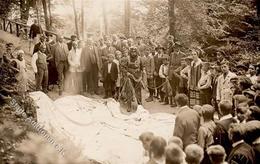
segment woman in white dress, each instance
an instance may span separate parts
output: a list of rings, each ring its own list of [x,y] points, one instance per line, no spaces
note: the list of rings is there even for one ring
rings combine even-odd
[[[76,41],[75,40],[72,44],[72,48],[69,53],[68,57],[69,69],[67,77],[65,81],[65,91],[74,94],[79,94],[81,90],[81,81],[79,76],[77,76],[80,71],[80,63],[81,53],[81,49],[78,48],[78,45]]]

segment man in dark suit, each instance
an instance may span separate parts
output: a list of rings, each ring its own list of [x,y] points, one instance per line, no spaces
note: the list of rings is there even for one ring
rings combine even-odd
[[[84,67],[83,87],[83,92],[87,91],[86,90],[86,86],[87,86],[87,90],[92,96],[95,92],[95,94],[98,94],[98,76],[101,70],[101,61],[100,56],[99,56],[97,47],[94,44],[92,39],[87,39],[86,44],[87,45],[83,48],[81,58],[81,63],[82,67]]]
[[[63,42],[63,37],[61,36],[57,36],[57,42],[55,46],[54,45],[53,54],[54,58],[56,67],[58,72],[58,77],[59,91],[59,95],[62,95],[63,89],[64,80],[66,72],[68,68],[68,55],[69,53],[67,45]]]
[[[232,123],[236,123],[236,121],[231,114],[232,108],[232,104],[230,101],[226,100],[227,101],[221,101],[219,105],[221,117],[219,121],[217,122],[216,123],[216,127],[213,133],[214,145],[221,145],[223,146],[225,150],[228,156],[232,147],[232,144],[228,136],[228,131]]]
[[[115,93],[116,83],[116,81],[118,77],[118,69],[116,63],[113,62],[114,58],[114,54],[109,54],[108,57],[108,62],[104,64],[103,71],[103,82],[105,90],[105,98],[113,97]]]
[[[230,139],[232,142],[232,147],[233,147],[230,154],[228,158],[228,163],[233,164],[255,164],[255,153],[253,149],[250,145],[245,142],[244,142],[242,134],[244,129],[242,129],[242,126],[238,124],[234,125],[232,125],[229,131],[229,135]]]
[[[198,131],[200,124],[200,117],[198,113],[194,110],[190,108],[187,106],[188,102],[188,97],[184,94],[177,94],[175,97],[175,101],[177,105],[179,108],[177,114],[176,112],[176,117],[174,131],[173,136],[176,136],[182,139],[184,148],[190,144],[196,144],[197,142]]]
[[[50,47],[48,43],[46,43],[46,36],[45,35],[41,35],[40,38],[40,42],[39,42],[35,45],[33,50],[33,54],[39,51],[40,46],[43,45],[46,47],[45,55],[46,54],[49,58],[51,55],[51,51]]]

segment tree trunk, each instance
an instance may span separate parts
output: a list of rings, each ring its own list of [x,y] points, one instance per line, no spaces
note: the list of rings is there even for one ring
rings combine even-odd
[[[44,13],[45,24],[46,30],[50,30],[50,26],[48,12],[46,0],[42,0],[42,4]]]
[[[84,16],[84,0],[81,0],[81,12],[82,20],[81,24],[82,22],[81,26],[82,30],[81,28],[82,34],[82,39],[86,38],[84,36],[85,29],[84,22],[85,24],[84,19],[85,19]]]
[[[74,18],[75,24],[76,34],[79,39],[79,33],[78,22],[76,8],[75,4],[75,0],[72,0],[74,14]]]
[[[49,23],[51,29],[52,27],[52,20],[51,7],[51,0],[48,0],[48,5],[49,19]]]
[[[103,0],[102,5],[102,9],[104,24],[104,31],[106,36],[108,34],[108,30],[107,17],[106,9],[106,5],[105,2],[106,4],[105,0]]]
[[[131,14],[130,5],[130,0],[125,0],[125,33],[126,37],[129,37],[130,35],[130,18]]]
[[[168,6],[169,20],[169,34],[173,36],[175,36],[175,16],[174,12],[175,0],[168,0],[168,4],[169,8]]]

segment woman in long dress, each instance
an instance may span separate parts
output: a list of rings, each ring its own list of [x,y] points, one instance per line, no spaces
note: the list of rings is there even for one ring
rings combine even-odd
[[[81,53],[81,49],[78,49],[78,45],[76,41],[72,42],[72,48],[69,53],[68,58],[69,68],[66,80],[65,81],[65,91],[69,93],[75,94],[79,94],[81,90],[81,81],[79,76],[77,76],[79,71],[80,71],[80,63]]]

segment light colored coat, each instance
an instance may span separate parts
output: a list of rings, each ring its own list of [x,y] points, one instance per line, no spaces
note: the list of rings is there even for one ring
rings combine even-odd
[[[231,88],[233,85],[230,80],[238,75],[236,75],[236,74],[229,71],[227,75],[226,74],[226,78],[225,79],[223,74],[221,74],[218,78],[217,83],[217,87],[216,100],[219,101],[226,100],[232,102],[233,93],[231,89]]]

